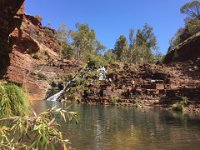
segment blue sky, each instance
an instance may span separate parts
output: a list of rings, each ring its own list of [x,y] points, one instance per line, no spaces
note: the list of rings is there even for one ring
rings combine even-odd
[[[162,53],[165,54],[169,46],[169,41],[176,32],[178,28],[182,27],[184,24],[184,15],[180,14],[180,7],[189,0],[55,0],[57,1],[49,0],[27,0],[25,10],[27,14],[36,15],[42,16],[43,20],[43,25],[50,23],[53,28],[57,29],[59,25],[63,23],[67,24],[67,29],[75,29],[75,25],[77,22],[82,23],[88,23],[90,27],[95,30],[97,35],[97,39],[108,48],[113,48],[116,40],[122,33],[128,37],[129,29],[132,28],[136,29],[143,27],[146,22],[153,27],[155,35],[157,36],[158,44]]]

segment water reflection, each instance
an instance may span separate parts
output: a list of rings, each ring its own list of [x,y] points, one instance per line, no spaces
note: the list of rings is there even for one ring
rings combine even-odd
[[[79,150],[122,150],[120,149],[130,150],[185,150],[190,149],[195,150],[199,149],[200,137],[200,119],[197,117],[190,118],[189,116],[178,113],[169,112],[165,111],[151,110],[147,111],[143,111],[131,108],[105,107],[101,106],[75,105],[71,105],[71,110],[78,112],[80,117],[80,121],[79,124],[72,123],[67,125],[63,125],[62,129],[71,142],[73,147]],[[60,103],[48,103],[42,102],[46,104],[35,105],[40,112],[43,107],[47,108],[52,106],[61,107]]]

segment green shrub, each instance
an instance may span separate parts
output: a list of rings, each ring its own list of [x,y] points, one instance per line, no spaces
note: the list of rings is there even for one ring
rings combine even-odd
[[[172,105],[172,110],[177,111],[182,111],[184,107],[183,106],[181,103],[178,102]]]
[[[184,105],[182,106],[187,106],[188,104],[188,98],[184,96],[185,97],[181,97],[180,104]]]
[[[96,54],[88,54],[86,58],[87,62],[89,62],[89,67],[90,65],[95,67],[104,66],[108,64],[108,62],[103,56]]]
[[[135,101],[134,107],[138,108],[142,108],[143,106],[142,101],[140,99],[136,98]]]
[[[107,63],[112,64],[116,62],[116,54],[112,51],[114,50],[110,49],[104,53],[104,58],[109,62]]]
[[[72,80],[75,75],[74,73],[68,73],[66,79],[66,81]]]
[[[172,110],[178,111],[182,111],[184,107],[188,105],[188,98],[186,97],[181,97],[181,100],[178,102],[172,105]]]
[[[174,48],[179,44],[182,42],[180,38],[180,36],[184,34],[185,30],[185,28],[179,28],[175,35],[174,35],[170,41],[170,46],[168,50],[168,52]]]
[[[82,85],[83,82],[84,84],[84,79],[80,77],[79,77],[77,78],[76,78],[75,82],[77,86]]]
[[[38,19],[38,21],[42,22],[42,17],[38,15],[35,15],[37,16],[33,16],[37,19]]]
[[[29,106],[27,99],[27,97],[25,93],[21,88],[14,84],[8,83],[2,84],[1,82],[0,87],[0,116],[2,117],[15,115],[19,116],[23,116],[27,114]]]
[[[47,76],[46,76],[43,74],[39,72],[37,75],[40,80],[47,80]]]
[[[118,102],[119,98],[120,97],[115,96],[111,96],[111,104],[114,105]]]
[[[200,70],[200,57],[198,57],[195,62],[195,63]]]
[[[54,31],[52,29],[48,27],[44,27],[44,32],[49,36],[54,37]]]
[[[200,32],[200,19],[193,19],[193,20],[189,22],[186,24],[186,28],[187,28],[191,36],[192,35],[193,35],[199,32]]]

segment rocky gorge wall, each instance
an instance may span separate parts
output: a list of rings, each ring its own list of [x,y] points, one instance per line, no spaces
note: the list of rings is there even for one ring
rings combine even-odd
[[[97,74],[95,75],[87,75],[83,78],[87,83],[82,90],[77,88],[71,93],[80,94],[81,101],[90,103],[94,102],[98,102],[105,104],[118,102],[122,104],[133,104],[136,99],[140,99],[145,103],[149,105],[165,105],[178,101],[181,97],[185,96],[189,99],[191,104],[195,103],[199,104],[200,82],[200,61],[195,61],[189,62],[188,59],[195,59],[200,56],[199,52],[200,34],[198,34],[190,38],[166,55],[164,62],[170,65],[155,65],[151,64],[141,65],[142,66],[132,64],[119,66],[117,65],[111,65],[107,66],[108,71],[107,76],[110,80],[103,82],[97,82],[98,78]],[[41,100],[45,99],[48,90],[53,81],[65,81],[67,76],[76,72],[80,69],[82,63],[75,60],[60,60],[58,54],[59,48],[59,42],[54,38],[55,30],[47,27],[43,27],[39,19],[29,15],[24,14],[24,0],[2,0],[0,3],[0,57],[0,77],[5,80],[19,84],[27,91],[30,100]],[[175,61],[186,61],[179,63],[172,63]]]
[[[58,53],[59,42],[54,38],[55,30],[48,28],[44,28],[41,23],[39,19],[29,15],[24,14],[24,0],[2,0],[0,7],[0,45],[0,74],[2,79],[21,85],[27,92],[30,100],[41,100],[45,99],[48,90],[52,81],[60,80],[64,81],[67,75],[67,74],[76,72],[80,66],[79,62],[75,61],[59,60]]]
[[[0,67],[1,65],[0,72],[0,76],[2,77],[5,73],[6,69],[9,64],[9,56],[8,54],[10,49],[9,48],[9,35],[16,27],[20,27],[20,26],[22,22],[21,16],[23,15],[23,9],[20,8],[23,8],[24,0],[1,0],[0,3],[0,25],[1,23],[0,30]]]
[[[173,63],[169,65],[160,65],[150,64],[138,65],[130,64],[122,65],[124,64],[117,65],[119,64],[108,65],[106,75],[108,80],[102,81],[98,81],[98,72],[99,71],[95,70],[91,72],[89,71],[79,79],[73,88],[67,94],[68,99],[74,99],[79,93],[80,95],[77,100],[80,102],[93,104],[94,103],[98,103],[106,105],[120,105],[131,106],[135,105],[148,106],[154,107],[159,106],[168,108],[174,104],[181,101],[184,97],[188,100],[188,104],[187,111],[200,111],[200,61],[188,61],[183,63]],[[74,93],[76,93],[73,98],[69,95]],[[83,81],[83,77],[85,81]]]
[[[4,76],[6,80],[17,83],[21,85],[26,89],[29,94],[29,100],[44,100],[52,81],[56,81],[58,80],[65,81],[66,76],[70,73],[76,72],[80,66],[78,62],[75,61],[59,60],[58,51],[58,47],[59,43],[54,37],[53,35],[49,35],[43,27],[38,19],[28,15],[23,15],[23,19],[20,28],[15,28],[15,30],[11,33],[9,37],[9,41],[10,53],[9,52],[10,63]]]

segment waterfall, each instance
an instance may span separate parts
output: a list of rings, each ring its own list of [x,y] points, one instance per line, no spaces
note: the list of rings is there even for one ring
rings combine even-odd
[[[74,81],[75,78],[71,79],[73,80],[68,81],[66,85],[63,89],[64,90],[62,90],[48,98],[46,101],[57,101],[68,87],[72,81]]]
[[[64,92],[65,90],[66,92],[67,88],[69,88],[70,83],[73,81],[75,81],[75,78],[82,73],[82,70],[86,70],[85,69],[87,66],[83,68],[69,81],[68,81],[63,89],[64,90],[62,90],[48,98],[47,99],[46,101],[55,101],[59,100],[59,99],[62,95]]]
[[[57,99],[59,99],[62,94],[63,94],[64,90],[65,89],[62,90],[48,98],[46,101],[57,101]]]

